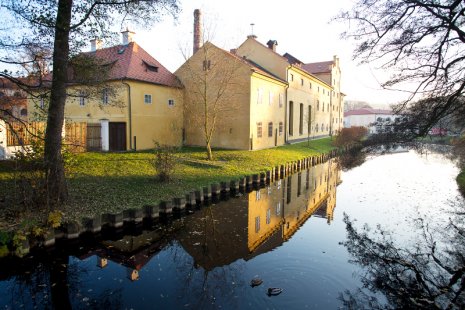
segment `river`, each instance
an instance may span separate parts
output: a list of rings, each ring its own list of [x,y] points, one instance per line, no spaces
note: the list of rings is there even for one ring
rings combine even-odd
[[[421,155],[411,151],[367,158],[363,164],[347,171],[342,171],[334,159],[240,196],[199,208],[182,217],[132,228],[122,232],[104,231],[101,236],[83,238],[79,243],[59,244],[53,249],[37,252],[22,260],[0,260],[0,309],[37,308],[180,309],[334,309],[358,303],[367,307],[366,295],[382,304],[390,304],[388,281],[371,292],[365,288],[358,292],[383,266],[374,265],[364,256],[374,248],[364,239],[363,248],[358,248],[365,225],[369,226],[368,236],[389,236],[390,246],[405,254],[419,248],[425,238],[424,232],[443,235],[450,219],[464,202],[458,191],[455,180],[458,170],[450,160],[439,154]],[[266,292],[272,287],[283,289],[279,295],[271,296]],[[446,249],[448,241],[438,237],[438,248]],[[264,283],[254,287],[250,285],[253,278],[261,279]],[[357,230],[349,234],[348,223]],[[377,224],[384,231],[376,235]],[[375,263],[379,257],[369,256]],[[391,282],[399,289],[399,282]]]

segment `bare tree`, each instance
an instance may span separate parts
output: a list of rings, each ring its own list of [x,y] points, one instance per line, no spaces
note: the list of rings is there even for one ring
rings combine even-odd
[[[395,114],[404,114],[409,117],[404,120],[413,119],[408,138],[427,134],[430,128],[444,117],[451,116],[456,120],[463,123],[465,108],[462,98],[465,85],[465,3],[461,0],[358,0],[350,11],[341,12],[335,19],[347,21],[350,29],[342,36],[356,41],[354,57],[364,63],[368,62],[377,64],[382,69],[394,72],[381,86],[388,89],[401,88],[409,93],[409,99],[395,107]],[[425,99],[411,104],[415,99]]]
[[[206,42],[191,58],[186,57],[186,62],[178,69],[176,73],[181,79],[186,89],[185,103],[185,118],[190,128],[194,130],[201,129],[206,149],[208,161],[213,159],[212,146],[212,140],[219,126],[224,126],[234,118],[240,107],[240,97],[243,93],[243,89],[245,80],[240,78],[243,74],[247,74],[245,68],[250,66],[246,65],[245,61],[233,54],[223,50],[217,47],[210,42]]]
[[[83,39],[88,36],[104,38],[110,36],[118,16],[121,22],[129,18],[134,22],[142,22],[146,24],[157,20],[163,11],[170,10],[177,13],[177,0],[125,0],[91,1],[65,0],[53,1],[1,0],[0,5],[1,15],[13,22],[5,25],[0,38],[0,63],[11,65],[23,66],[38,60],[36,56],[32,59],[19,59],[15,56],[17,51],[22,51],[31,46],[40,47],[40,50],[53,50],[52,61],[52,69],[53,75],[50,88],[50,96],[47,119],[47,127],[45,135],[44,165],[46,174],[47,204],[57,206],[63,203],[67,198],[67,192],[64,167],[61,151],[61,135],[64,119],[64,110],[66,98],[66,89],[69,76],[69,60],[71,55],[76,54],[85,43]],[[42,87],[44,83],[42,75],[38,76],[33,83],[25,83],[16,77],[20,72],[14,73],[5,71],[0,73],[0,77],[3,77],[30,91]]]

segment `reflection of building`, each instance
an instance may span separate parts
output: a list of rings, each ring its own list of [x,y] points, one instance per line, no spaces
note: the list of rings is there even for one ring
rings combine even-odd
[[[110,240],[102,241],[98,249],[79,257],[82,258],[97,254],[98,258],[97,266],[104,268],[110,260],[127,267],[127,277],[133,281],[139,279],[141,268],[146,264],[171,240],[176,239],[188,254],[193,258],[195,266],[208,270],[227,265],[239,259],[247,260],[272,250],[291,238],[310,216],[325,217],[329,224],[333,218],[333,213],[336,203],[336,187],[340,181],[340,173],[334,160],[330,160],[324,163],[279,180],[268,186],[249,193],[241,197],[221,202],[217,205],[204,207],[179,221],[175,221],[165,230],[144,231],[136,236],[129,235],[114,241]]]
[[[259,190],[251,192],[241,199],[233,199],[220,205],[209,208],[205,208],[191,216],[186,221],[184,230],[178,237],[182,246],[194,259],[197,265],[207,270],[211,270],[216,267],[229,264],[239,259],[247,260],[278,247],[291,237],[307,219],[321,208],[324,208],[324,216],[321,212],[318,217],[325,217],[330,222],[333,217],[333,213],[336,203],[336,187],[341,178],[335,161],[329,161],[288,177]]]

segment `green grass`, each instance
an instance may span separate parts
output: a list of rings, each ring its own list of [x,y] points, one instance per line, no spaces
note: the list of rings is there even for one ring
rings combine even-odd
[[[459,189],[464,196],[465,196],[465,168],[464,171],[463,169],[459,175],[458,175],[456,179],[459,187]]]
[[[275,166],[313,155],[327,152],[334,148],[330,138],[311,141],[309,146],[304,142],[270,149],[255,151],[213,150],[214,161],[206,161],[206,154],[203,148],[185,147],[176,152],[178,163],[174,176],[174,180],[168,183],[160,183],[156,178],[156,172],[150,162],[154,157],[154,153],[150,151],[119,153],[98,153],[92,152],[77,154],[74,164],[69,168],[68,183],[70,196],[65,211],[67,218],[74,219],[109,212],[118,212],[130,208],[138,208],[148,204],[155,204],[160,201],[183,195],[188,192],[216,182],[227,181],[267,170]],[[10,166],[5,161],[0,167],[0,198],[8,193],[8,189],[12,184],[13,174]]]

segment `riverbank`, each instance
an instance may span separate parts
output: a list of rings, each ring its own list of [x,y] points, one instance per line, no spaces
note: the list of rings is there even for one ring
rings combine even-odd
[[[173,180],[167,183],[158,181],[156,177],[156,172],[151,162],[155,156],[153,151],[130,152],[124,153],[98,153],[92,152],[77,154],[68,170],[69,201],[64,209],[65,215],[64,220],[79,220],[83,218],[105,213],[116,213],[133,208],[140,208],[145,205],[154,205],[163,200],[170,200],[174,197],[181,196],[190,191],[222,181],[228,181],[249,175],[259,173],[281,164],[328,152],[334,147],[330,138],[310,141],[310,145],[305,142],[270,149],[254,151],[214,150],[214,161],[206,161],[204,148],[183,147],[175,153],[177,165],[173,176]],[[15,179],[11,164],[3,163],[0,167],[0,203],[7,204],[12,197]],[[0,223],[0,230],[14,230],[23,222],[19,218],[18,223]]]

